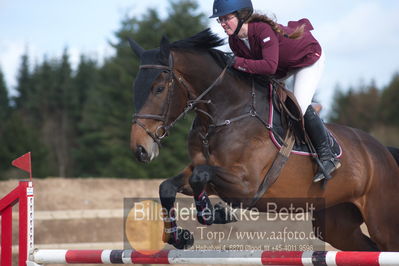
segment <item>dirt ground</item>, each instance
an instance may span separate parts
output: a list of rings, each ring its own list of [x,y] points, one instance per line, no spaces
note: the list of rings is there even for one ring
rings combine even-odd
[[[131,197],[135,198],[142,197],[158,197],[158,189],[159,185],[162,180],[137,180],[109,178],[49,178],[45,179],[34,179],[35,201],[35,211],[66,210],[95,209],[122,209],[123,205],[123,198]],[[0,181],[0,197],[2,197],[18,185],[18,180]]]

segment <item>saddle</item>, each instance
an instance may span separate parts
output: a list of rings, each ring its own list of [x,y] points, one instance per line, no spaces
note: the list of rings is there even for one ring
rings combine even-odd
[[[309,138],[306,137],[303,115],[295,97],[291,91],[287,90],[283,84],[277,81],[272,81],[273,86],[271,86],[270,91],[271,96],[269,102],[270,109],[268,121],[269,125],[274,129],[270,131],[270,137],[277,148],[280,149],[284,146],[283,136],[286,136],[289,128],[291,127],[295,138],[295,142],[291,152],[298,155],[309,156],[314,156],[315,152]],[[332,133],[328,131],[330,138],[330,143],[333,153],[339,158],[342,154],[342,150]]]

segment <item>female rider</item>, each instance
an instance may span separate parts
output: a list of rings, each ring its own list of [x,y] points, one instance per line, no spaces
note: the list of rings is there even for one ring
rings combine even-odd
[[[306,18],[296,22],[289,22],[287,26],[282,26],[264,15],[253,13],[253,8],[251,0],[214,0],[212,18],[216,17],[226,33],[229,37],[229,45],[235,56],[233,66],[238,70],[254,74],[267,75],[272,75],[277,78],[285,79],[293,75],[294,83],[294,94],[304,115],[305,128],[316,150],[322,165],[312,180],[318,182],[326,177],[331,178],[330,174],[341,165],[339,160],[331,150],[328,132],[319,116],[311,106],[311,102],[321,76],[324,64],[324,56],[320,45],[310,32],[314,28]]]

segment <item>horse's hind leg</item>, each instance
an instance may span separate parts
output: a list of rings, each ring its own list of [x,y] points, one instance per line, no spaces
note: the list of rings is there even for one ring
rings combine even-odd
[[[207,165],[200,165],[195,167],[189,181],[194,193],[194,198],[197,211],[197,219],[200,223],[205,225],[218,224],[223,224],[236,221],[229,214],[226,209],[217,204],[213,207],[211,202],[206,192],[206,187],[209,182],[215,177],[217,171],[215,167]]]
[[[314,221],[313,222],[313,228],[315,232],[321,232],[317,236],[322,240],[329,243],[335,248],[346,251],[378,251],[377,245],[367,236],[361,231],[360,226],[363,222],[363,218],[357,207],[351,203],[343,203],[332,207],[318,211],[313,214]]]
[[[366,224],[371,238],[378,246],[381,251],[399,251],[399,219],[398,206],[399,198],[398,194],[399,186],[397,183],[389,183],[388,177],[383,184],[375,185],[373,187],[374,191],[368,195],[366,204],[364,206],[364,215]],[[395,178],[399,178],[397,175]]]
[[[187,230],[183,230],[177,227],[176,220],[176,214],[174,209],[174,205],[176,198],[177,192],[181,192],[188,195],[192,195],[191,187],[188,184],[188,178],[192,172],[190,165],[180,174],[174,177],[172,177],[162,182],[159,188],[159,192],[161,203],[163,209],[164,229],[163,237],[163,241],[172,245],[179,249],[188,248],[192,246],[194,240],[192,234]]]

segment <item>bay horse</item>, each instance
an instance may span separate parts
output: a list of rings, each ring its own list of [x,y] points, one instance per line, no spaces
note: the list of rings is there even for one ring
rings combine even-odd
[[[139,161],[149,163],[159,154],[161,140],[167,135],[170,128],[187,112],[194,109],[197,114],[188,136],[188,148],[191,162],[181,173],[162,182],[159,191],[162,207],[169,211],[173,208],[177,192],[193,196],[199,211],[198,221],[203,224],[231,222],[217,212],[210,222],[200,212],[202,207],[212,207],[207,195],[216,195],[225,201],[236,205],[240,202],[246,207],[250,206],[249,199],[254,197],[266,173],[271,166],[279,150],[269,137],[269,129],[254,114],[252,109],[254,98],[250,91],[253,87],[252,78],[225,67],[228,63],[223,52],[216,50],[224,42],[208,29],[189,38],[171,43],[166,38],[162,38],[159,49],[145,50],[133,40],[129,40],[131,48],[140,59],[140,67],[134,86],[136,112],[132,123],[130,147]],[[390,151],[370,135],[360,130],[336,124],[326,125],[343,149],[342,165],[324,187],[311,181],[317,167],[311,157],[292,154],[277,179],[255,205],[261,211],[266,211],[265,202],[271,198],[306,198],[309,202],[320,197],[324,200],[325,205],[314,213],[313,227],[324,224],[321,240],[329,243],[337,249],[349,251],[370,251],[374,250],[399,251],[399,167]],[[188,231],[177,228],[173,211],[165,214],[163,240],[179,249],[191,247],[193,240]],[[256,112],[261,117],[267,117],[269,109],[269,85],[256,91]],[[364,222],[367,226],[370,237],[362,233],[360,226]]]

